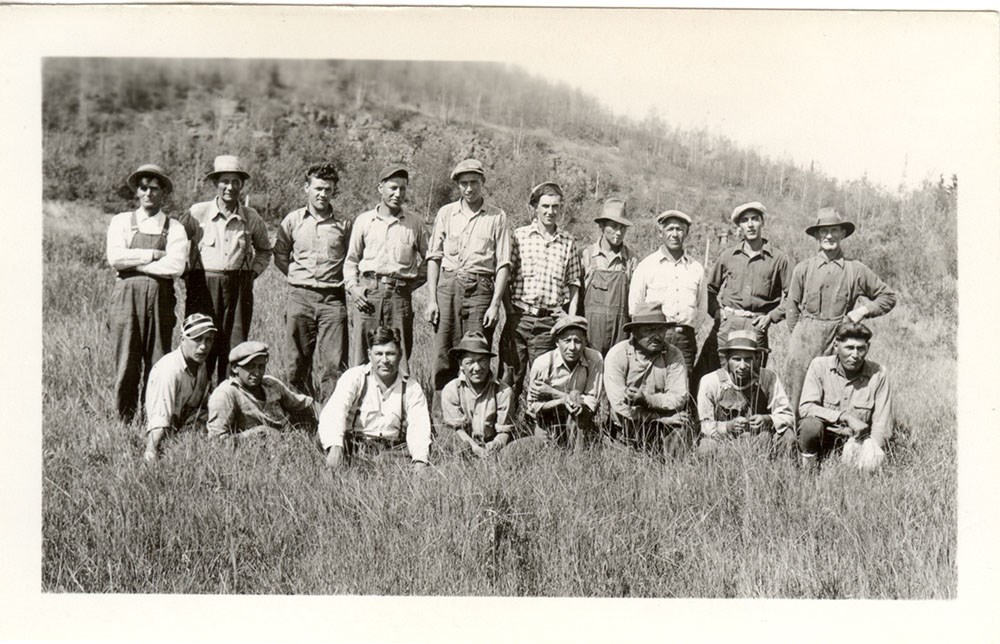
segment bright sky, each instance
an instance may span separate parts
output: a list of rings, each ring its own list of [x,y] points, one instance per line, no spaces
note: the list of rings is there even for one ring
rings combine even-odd
[[[976,112],[970,106],[982,88],[972,69],[997,57],[996,15],[966,13],[867,12],[639,11],[565,12],[558,24],[573,35],[573,42],[553,46],[551,24],[525,20],[522,45],[511,52],[511,61],[547,78],[563,80],[595,96],[614,111],[642,119],[653,109],[671,125],[707,128],[774,158],[788,158],[806,165],[814,159],[820,169],[839,179],[857,178],[867,171],[869,179],[895,189],[905,177],[908,185],[958,171],[962,146],[975,139]]]

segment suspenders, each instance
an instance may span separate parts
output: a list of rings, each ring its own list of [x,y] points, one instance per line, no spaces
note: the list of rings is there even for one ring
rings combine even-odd
[[[404,377],[401,384],[400,403],[400,411],[399,415],[400,421],[400,425],[398,442],[405,442],[408,426],[407,414],[405,401],[407,381]],[[348,431],[354,431],[360,412],[360,408],[368,391],[368,375],[366,375],[360,392],[355,401],[357,408]]]

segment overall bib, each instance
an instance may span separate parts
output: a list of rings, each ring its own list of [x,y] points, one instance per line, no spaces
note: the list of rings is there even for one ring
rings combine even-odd
[[[623,328],[628,321],[628,306],[627,302],[629,279],[627,271],[603,270],[594,270],[591,274],[591,280],[585,291],[583,305],[585,315],[588,321],[588,342],[590,347],[600,352],[603,357],[613,345],[625,339],[626,335]]]

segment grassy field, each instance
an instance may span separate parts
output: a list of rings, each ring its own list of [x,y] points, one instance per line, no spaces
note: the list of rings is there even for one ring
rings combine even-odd
[[[531,458],[488,464],[441,460],[420,478],[391,464],[330,474],[308,437],[299,433],[234,449],[189,433],[167,443],[165,457],[153,468],[141,463],[142,428],[113,421],[112,356],[105,305],[115,279],[102,254],[107,215],[69,203],[47,203],[44,216],[43,357],[43,590],[52,592],[301,593],[651,597],[948,598],[956,597],[956,360],[952,330],[944,320],[922,317],[904,299],[893,313],[872,323],[876,333],[871,356],[890,368],[900,431],[886,468],[874,475],[860,475],[833,463],[814,478],[789,465],[731,451],[711,460],[689,459],[663,464],[635,454],[601,448],[577,456],[546,450]],[[273,266],[258,280],[253,336],[277,348],[269,372],[285,377],[287,362],[281,318],[287,287]],[[428,326],[418,323],[414,368],[418,376],[427,374],[431,347]],[[776,328],[774,365],[781,365],[787,332]],[[800,257],[810,248],[803,241],[788,250]]]

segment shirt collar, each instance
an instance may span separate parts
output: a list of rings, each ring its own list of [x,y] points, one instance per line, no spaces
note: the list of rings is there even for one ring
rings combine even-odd
[[[146,219],[151,218],[155,218],[162,214],[165,214],[162,208],[158,210],[155,214],[150,215],[145,209],[140,206],[135,212],[137,222],[140,222]]]
[[[326,217],[322,217],[312,211],[308,205],[306,205],[303,210],[304,210],[304,216],[310,216],[319,221],[326,221],[331,219],[335,219],[335,214],[332,206],[329,213]]]
[[[396,380],[386,389],[391,390],[400,385],[403,381],[408,380],[408,376],[404,375],[403,371],[399,369]],[[377,388],[378,384],[378,381],[372,372],[371,363],[369,362],[364,364],[363,368],[367,378],[371,378],[373,383]]]
[[[666,251],[665,253],[661,245],[656,251],[659,255],[659,262],[668,261],[675,264],[687,264],[691,262],[691,260],[685,252],[678,260],[674,260]]]
[[[843,267],[845,262],[845,258],[842,250],[839,250],[839,254],[835,259],[831,260],[827,260],[825,253],[821,250],[819,250],[816,256],[818,260],[820,265],[827,263],[833,263],[839,266]]]
[[[537,218],[535,218],[530,225],[531,229],[530,232],[539,234],[543,239],[558,239],[564,232],[557,226],[554,234],[550,238],[543,226],[539,223]]]
[[[390,212],[387,206],[380,202],[374,209],[375,215],[380,219],[390,221],[398,221],[402,223],[406,215],[405,209],[401,207],[396,216],[393,216]]]
[[[603,247],[601,243],[602,238],[593,243],[593,251],[595,255],[599,255],[611,258],[620,258],[623,262],[628,260],[628,247],[623,243],[620,251],[606,250]]]
[[[749,253],[745,251],[748,243],[744,240],[735,246],[733,250],[734,255],[742,253],[747,255],[749,258]],[[774,256],[769,241],[765,238],[763,241],[760,253],[765,255]]]
[[[839,359],[835,355],[830,368],[830,370],[835,372],[849,382],[870,375],[870,370],[869,363],[866,359],[859,370],[852,376],[848,376]]]
[[[555,354],[553,358],[553,366],[560,366],[565,367],[567,371],[572,371],[565,362],[561,352],[557,347],[554,351]],[[586,349],[585,347],[577,364],[577,366],[582,365],[585,367],[590,367]]]
[[[238,202],[235,209],[231,214],[226,211],[223,206],[220,198],[216,196],[214,203],[216,213],[213,215],[213,219],[218,215],[220,215],[227,219],[232,218],[238,218],[242,219],[242,207]]]
[[[480,207],[476,210],[473,210],[463,198],[459,200],[459,208],[460,212],[467,214],[471,217],[475,217],[485,212],[487,205],[485,197],[483,197]]]

